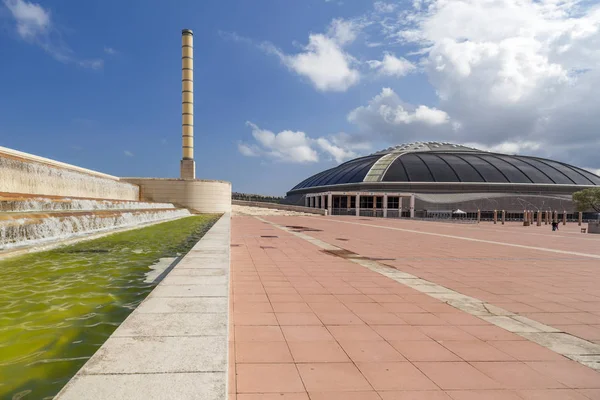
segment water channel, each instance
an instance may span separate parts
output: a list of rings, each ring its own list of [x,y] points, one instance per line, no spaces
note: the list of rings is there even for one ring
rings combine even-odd
[[[177,257],[185,254],[219,218],[215,214],[184,218],[54,249],[50,251],[29,254],[0,260],[0,399],[51,399],[93,354],[118,326],[158,283],[148,278],[153,266],[161,263],[161,259]]]

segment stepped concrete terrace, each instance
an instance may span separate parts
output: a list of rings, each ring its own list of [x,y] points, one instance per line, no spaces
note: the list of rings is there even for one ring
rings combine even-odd
[[[191,215],[188,209],[179,208],[169,203],[156,203],[125,200],[115,200],[32,195],[12,193],[0,193],[0,256],[10,253],[15,254],[27,248],[33,249],[41,245],[57,244],[63,241],[78,238],[165,221]]]

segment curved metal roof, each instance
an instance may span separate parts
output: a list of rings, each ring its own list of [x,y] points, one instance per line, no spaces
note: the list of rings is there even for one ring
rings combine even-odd
[[[463,146],[447,143],[427,142],[409,144],[392,147],[365,157],[355,159],[315,175],[295,186],[292,190],[302,189],[312,187],[361,182],[401,182],[486,183],[547,184],[586,185],[600,185],[600,177],[588,171],[564,163],[536,157],[503,154],[487,152]]]
[[[338,166],[312,176],[295,186],[292,190],[318,186],[323,186],[347,183],[355,183],[362,182],[373,165],[382,155],[371,155],[364,157],[358,158],[344,163]]]

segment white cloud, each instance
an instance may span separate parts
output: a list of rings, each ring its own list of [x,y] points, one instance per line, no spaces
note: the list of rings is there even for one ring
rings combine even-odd
[[[527,141],[507,141],[499,143],[492,145],[488,145],[481,143],[472,142],[463,144],[469,147],[472,147],[487,151],[500,153],[513,154],[525,154],[535,152],[541,149],[541,144],[537,142]]]
[[[276,134],[268,130],[261,129],[255,123],[247,122],[247,126],[251,127],[253,136],[257,143],[261,147],[261,152],[279,161],[294,163],[306,163],[318,161],[318,153],[310,146],[310,140],[304,132],[286,130]],[[249,155],[248,150],[253,148],[248,145],[242,143],[242,147],[238,146],[238,149],[245,155]],[[254,151],[253,155],[258,153]]]
[[[356,139],[356,137],[341,133],[327,137],[311,138],[303,132],[287,130],[276,133],[268,130],[262,129],[252,122],[245,123],[252,129],[252,133],[255,143],[250,144],[242,142],[238,142],[238,151],[243,155],[249,157],[260,157],[265,156],[280,162],[295,163],[310,163],[320,161],[322,155],[332,159],[338,163],[357,157],[361,153],[370,149],[370,144]]]
[[[367,63],[371,69],[375,69],[382,75],[397,77],[401,77],[406,75],[416,70],[416,66],[404,58],[397,58],[394,54],[386,52],[384,56],[382,61],[377,60],[373,60],[367,61]]]
[[[359,71],[351,67],[351,57],[342,50],[336,42],[332,39],[320,34],[309,36],[309,44],[305,47],[305,52],[295,55],[283,57],[284,63],[298,74],[308,77],[317,89],[323,91],[345,91],[350,87],[358,83],[360,76]]]
[[[384,88],[379,94],[369,101],[368,105],[359,107],[351,111],[348,115],[348,121],[358,126],[362,133],[373,138],[383,137],[392,142],[413,140],[418,138],[422,139],[428,135],[433,135],[440,139],[449,126],[450,116],[444,111],[422,105],[415,107],[402,101],[398,95],[390,88]]]
[[[326,34],[310,34],[308,44],[304,46],[303,51],[297,54],[287,54],[270,43],[264,43],[260,45],[263,50],[278,56],[283,63],[291,70],[300,75],[308,78],[319,91],[332,91],[343,92],[360,81],[360,71],[353,66],[358,62],[342,48],[356,39],[357,34],[363,25],[359,22],[340,19],[334,19],[330,25]]]
[[[39,4],[22,0],[1,0],[10,12],[15,22],[17,34],[21,38],[27,42],[38,46],[57,60],[64,63],[73,63],[85,68],[96,69],[101,69],[103,66],[103,60],[97,59],[80,59],[74,56],[72,50],[62,41],[60,32],[53,24],[50,10],[46,9]]]
[[[301,51],[295,54],[287,53],[270,42],[257,43],[251,39],[240,35],[234,32],[218,32],[223,38],[237,42],[251,44],[268,53],[276,55],[286,67],[297,74],[309,79],[315,88],[320,91],[345,92],[360,81],[361,75],[359,68],[360,64],[345,48],[353,43],[365,27],[373,23],[365,17],[351,19],[337,18],[332,20],[324,33],[310,33],[308,39],[308,43],[302,47]]]
[[[374,4],[374,8],[376,12],[383,13],[390,13],[396,10],[396,4],[384,2],[385,1],[376,1]]]
[[[249,145],[245,143],[240,142],[239,144],[238,142],[238,151],[243,155],[249,157],[256,157],[260,156],[261,152],[259,148],[255,145]]]
[[[130,157],[134,157],[134,155],[131,151],[125,150],[124,153],[125,156]]]
[[[362,24],[357,21],[353,20],[347,20],[339,18],[332,21],[329,27],[327,36],[335,41],[338,45],[343,46],[351,43],[355,41],[359,33],[362,28]]]
[[[349,159],[355,158],[359,155],[351,150],[343,148],[334,144],[325,138],[319,138],[315,141],[321,149],[333,157],[333,158],[337,163],[341,163]]]
[[[111,55],[115,55],[117,52],[114,48],[105,46],[104,48],[104,52],[107,54]]]
[[[17,31],[22,38],[26,40],[33,40],[36,36],[46,34],[49,30],[51,26],[50,12],[41,7],[39,4],[32,3],[22,0],[3,0],[4,4],[11,12],[17,24]]]

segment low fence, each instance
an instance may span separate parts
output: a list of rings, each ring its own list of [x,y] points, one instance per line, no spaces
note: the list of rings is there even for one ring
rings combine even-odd
[[[327,215],[327,210],[323,209],[312,208],[299,206],[290,205],[274,203],[266,202],[247,201],[237,200],[232,200],[232,204],[242,206],[263,208],[280,210],[307,213],[321,215]]]

